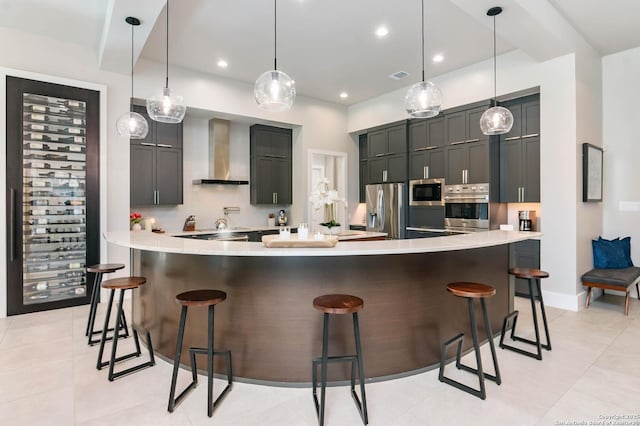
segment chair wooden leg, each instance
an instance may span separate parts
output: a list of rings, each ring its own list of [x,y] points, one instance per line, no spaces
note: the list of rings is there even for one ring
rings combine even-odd
[[[629,308],[630,292],[627,288],[625,300],[625,316],[628,316]]]
[[[592,288],[590,287],[588,287],[587,293],[586,297],[585,308],[589,308],[591,295]]]
[[[640,284],[636,283],[636,287],[638,300],[640,300],[640,290],[639,285]]]

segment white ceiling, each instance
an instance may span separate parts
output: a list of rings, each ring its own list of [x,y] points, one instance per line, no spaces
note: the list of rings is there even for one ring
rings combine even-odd
[[[420,0],[278,0],[278,67],[295,79],[298,94],[334,102],[352,104],[412,84],[420,79]],[[273,67],[273,0],[172,0],[170,4],[170,64],[251,83],[263,72]],[[144,22],[136,33],[136,56],[165,63],[165,0],[0,0],[0,25],[83,45],[95,49],[101,68],[125,73],[129,72],[130,27],[123,20],[132,14]],[[633,27],[640,16],[640,0],[607,0],[606,5],[600,0],[501,0],[504,11],[497,19],[498,53],[519,48],[540,61],[572,50],[571,42],[566,41],[567,33],[581,37],[603,55],[640,45],[640,32]],[[492,54],[492,20],[484,13],[496,0],[425,0],[425,46],[427,78],[454,70],[490,58]],[[389,36],[379,40],[373,33],[381,23],[389,27]],[[401,70],[409,72],[410,76],[397,82],[387,75]],[[435,53],[442,53],[446,59],[437,65],[430,60]],[[217,68],[216,61],[223,57],[229,64],[227,69]],[[349,92],[349,99],[341,100],[338,96],[341,91]]]

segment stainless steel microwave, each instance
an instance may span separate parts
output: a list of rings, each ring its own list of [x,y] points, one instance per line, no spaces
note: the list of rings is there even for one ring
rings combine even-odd
[[[409,206],[444,206],[445,185],[445,181],[442,177],[437,179],[427,179],[413,180],[409,181]]]

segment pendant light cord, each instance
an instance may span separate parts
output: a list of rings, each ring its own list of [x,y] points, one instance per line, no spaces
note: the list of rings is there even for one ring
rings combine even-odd
[[[274,0],[274,70],[277,70],[277,0]]]
[[[496,54],[496,15],[494,15],[493,18],[493,36],[494,64],[494,107],[497,103],[497,72],[496,61],[497,63]]]
[[[167,0],[166,9],[166,65],[165,84],[165,88],[168,88],[168,67],[169,45],[169,0]]]
[[[131,98],[133,98],[134,88],[134,81],[133,77],[134,67],[134,52],[133,54],[134,46],[134,26],[135,25],[131,24],[131,75]]]
[[[425,82],[425,63],[424,44],[425,40],[424,21],[424,0],[422,0],[421,5],[421,20],[422,26],[421,24],[422,36],[422,47],[421,51],[422,57],[422,82]]]

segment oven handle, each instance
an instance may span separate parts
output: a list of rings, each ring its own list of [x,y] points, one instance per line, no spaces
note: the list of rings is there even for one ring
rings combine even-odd
[[[475,201],[479,200],[488,202],[488,196],[483,196],[480,195],[476,196],[466,196],[462,197],[454,196],[446,196],[444,197],[445,201],[450,202],[464,202]]]

